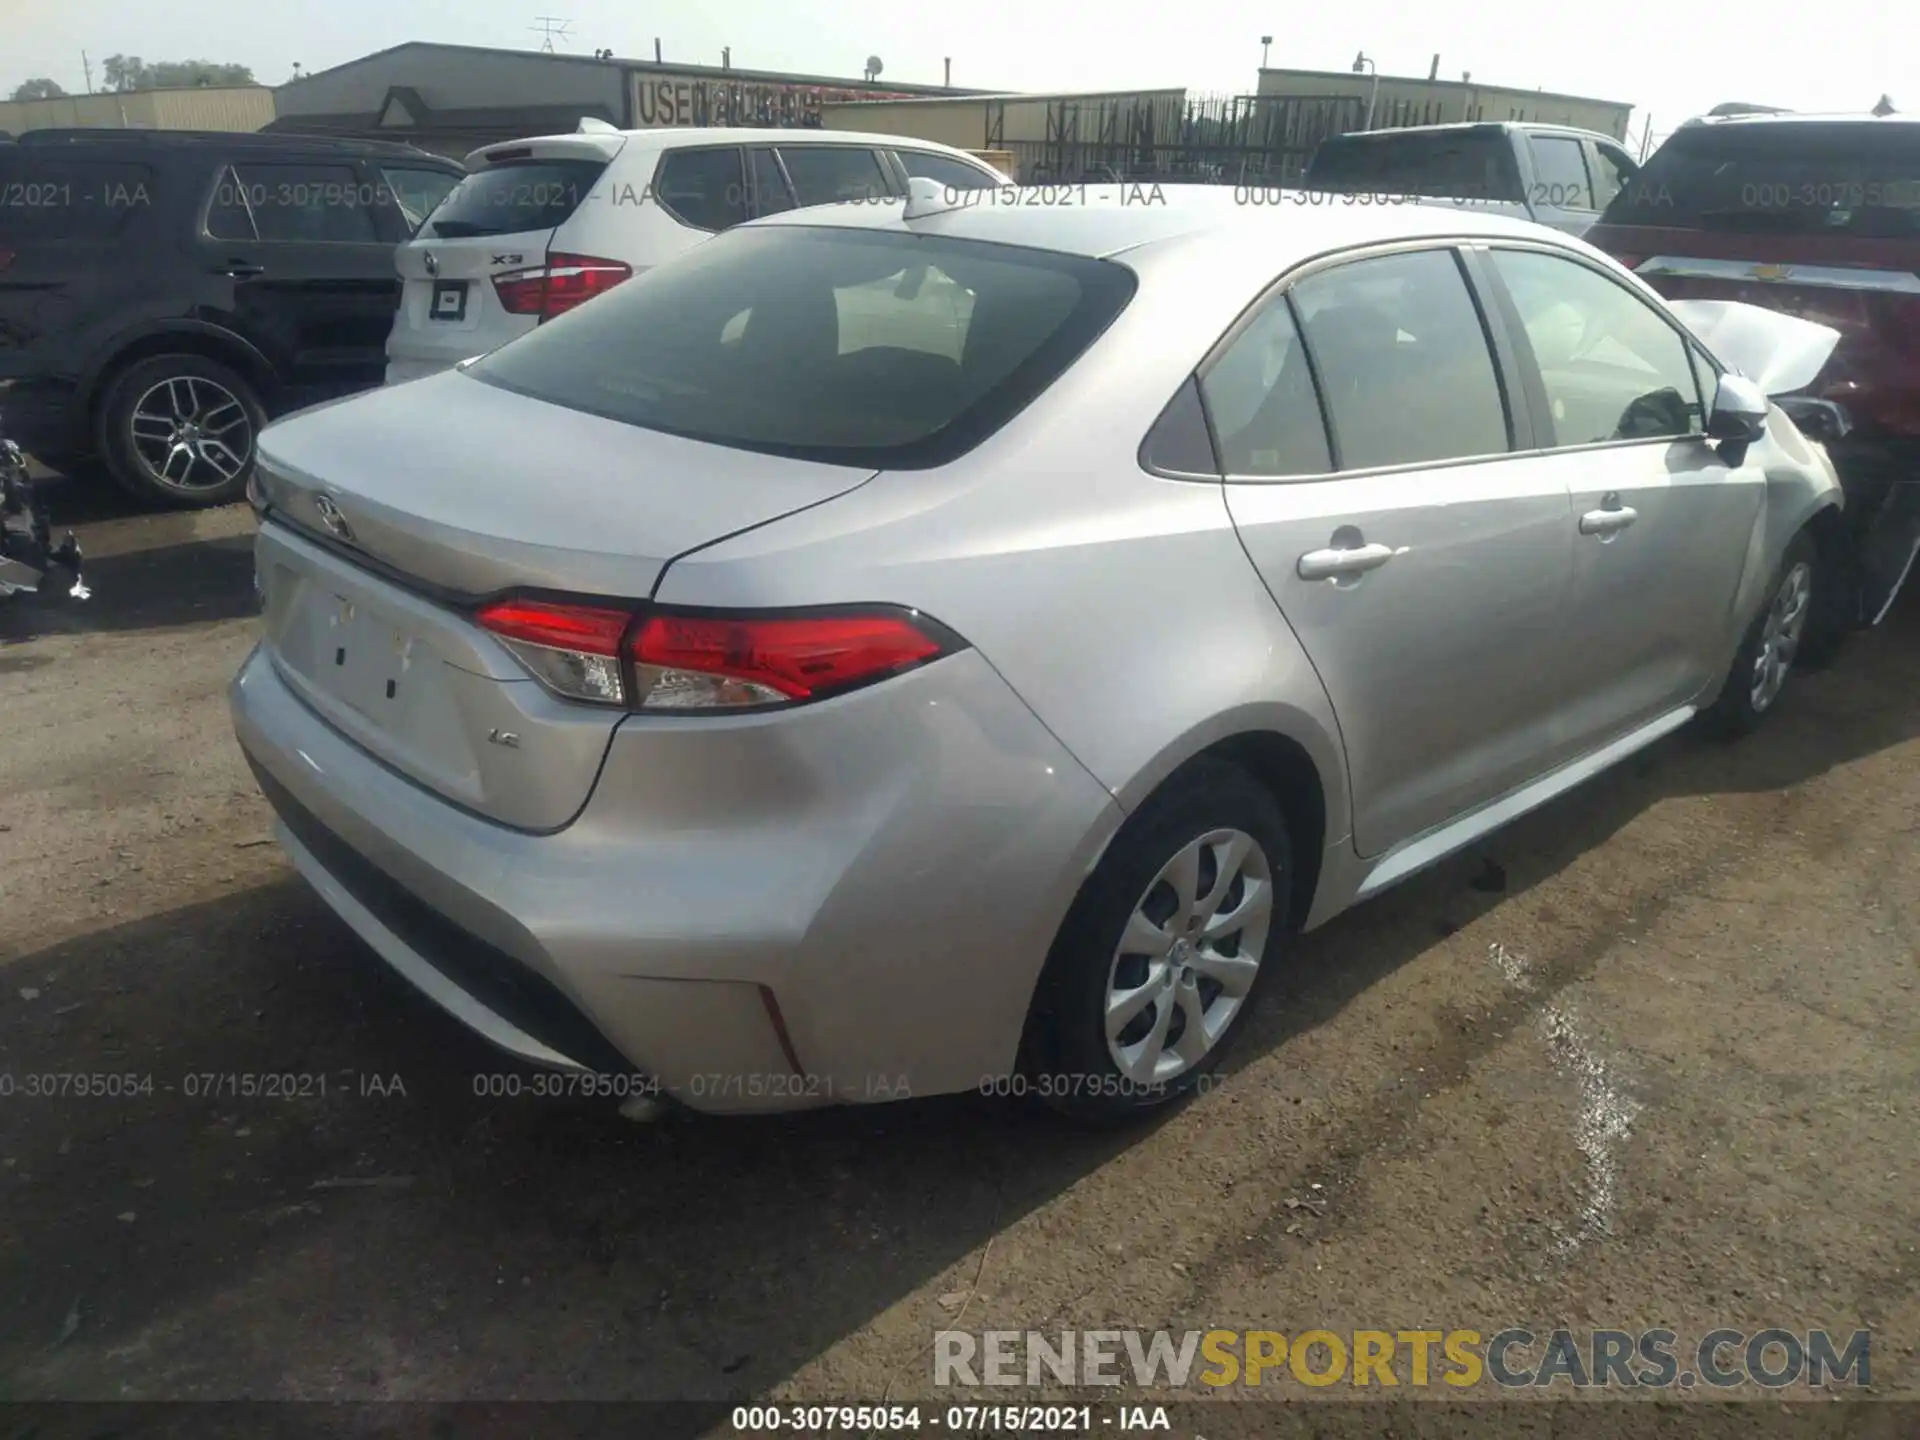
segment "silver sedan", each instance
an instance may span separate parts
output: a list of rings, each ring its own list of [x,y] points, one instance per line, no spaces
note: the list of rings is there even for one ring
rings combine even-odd
[[[1840,492],[1827,459],[1767,398],[1813,378],[1831,332],[1727,326],[1754,354],[1719,356],[1655,293],[1585,243],[1521,222],[1420,205],[1236,208],[1228,191],[1091,189],[1066,206],[947,196],[918,181],[907,205],[820,208],[742,227],[455,372],[302,413],[264,432],[254,489],[265,634],[232,686],[233,719],[294,864],[373,950],[452,1014],[508,1051],[621,1097],[669,1096],[708,1112],[770,1110],[982,1089],[1037,1094],[1082,1117],[1125,1117],[1190,1093],[1216,1064],[1289,940],[1696,719],[1736,733],[1771,711],[1800,652],[1836,625]]]

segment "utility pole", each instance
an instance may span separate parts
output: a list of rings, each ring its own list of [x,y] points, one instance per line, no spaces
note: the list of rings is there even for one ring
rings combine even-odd
[[[94,93],[92,83],[90,62],[87,52],[82,50],[83,73],[87,92],[90,95]]]

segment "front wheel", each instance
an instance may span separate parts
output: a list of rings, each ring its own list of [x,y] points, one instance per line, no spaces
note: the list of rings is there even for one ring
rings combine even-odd
[[[1703,717],[1711,731],[1730,738],[1750,732],[1773,709],[1808,638],[1809,623],[1814,611],[1820,569],[1818,549],[1804,532],[1790,544],[1764,606],[1748,628],[1719,698]]]
[[[154,356],[134,364],[112,382],[101,403],[98,443],[114,481],[135,497],[176,507],[200,508],[233,502],[243,495],[254,464],[257,436],[265,421],[264,410],[249,381],[227,366],[196,354]]]
[[[1131,817],[1087,883],[1057,938],[1036,1004],[1026,1088],[1055,1109],[1081,1121],[1113,1122],[1147,1114],[1197,1090],[1220,1061],[1284,942],[1288,927],[1292,855],[1286,819],[1270,792],[1237,766],[1206,760],[1175,778]]]

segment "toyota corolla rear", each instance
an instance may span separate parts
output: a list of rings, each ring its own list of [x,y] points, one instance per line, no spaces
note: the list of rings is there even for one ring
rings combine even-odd
[[[235,727],[297,867],[373,950],[470,1027],[533,1063],[602,1075],[608,1094],[659,1086],[699,1109],[772,1109],[965,1089],[1008,1067],[1051,930],[1117,814],[1109,797],[961,634],[901,593],[847,593],[838,604],[783,605],[779,566],[748,570],[730,604],[674,605],[672,566],[705,546],[825,510],[869,486],[910,486],[1006,423],[1091,343],[1132,293],[1128,273],[1100,261],[894,233],[788,227],[731,234],[470,367],[300,414],[263,434],[257,491],[265,635],[232,687]]]

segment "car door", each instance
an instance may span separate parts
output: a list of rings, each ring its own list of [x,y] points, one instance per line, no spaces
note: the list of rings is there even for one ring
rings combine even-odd
[[[400,294],[392,241],[383,235],[378,209],[384,182],[372,171],[352,161],[268,161],[245,158],[226,166],[215,181],[200,229],[198,247],[209,271],[232,285],[222,297],[227,322],[269,356],[280,374],[284,405],[295,406],[379,385],[385,368],[385,346]]]
[[[1579,137],[1536,133],[1526,136],[1532,170],[1527,199],[1537,221],[1576,235],[1591,227],[1597,218],[1592,181],[1586,166],[1585,144]]]
[[[1601,744],[1691,702],[1724,671],[1731,611],[1765,501],[1765,474],[1735,449],[1717,448],[1704,435],[1711,367],[1673,320],[1596,261],[1550,248],[1500,243],[1484,251],[1498,306],[1509,311],[1524,386],[1533,398],[1536,437],[1546,453],[1540,464],[1568,485],[1576,524],[1573,592],[1564,643],[1584,660],[1571,672],[1565,704],[1586,748]]]
[[[1225,474],[1228,507],[1250,556],[1328,689],[1348,752],[1356,849],[1376,856],[1526,782],[1547,767],[1557,722],[1572,532],[1565,484],[1521,453],[1530,445],[1524,408],[1509,400],[1492,333],[1452,248],[1427,246],[1323,263],[1256,308],[1204,367],[1200,383]]]

